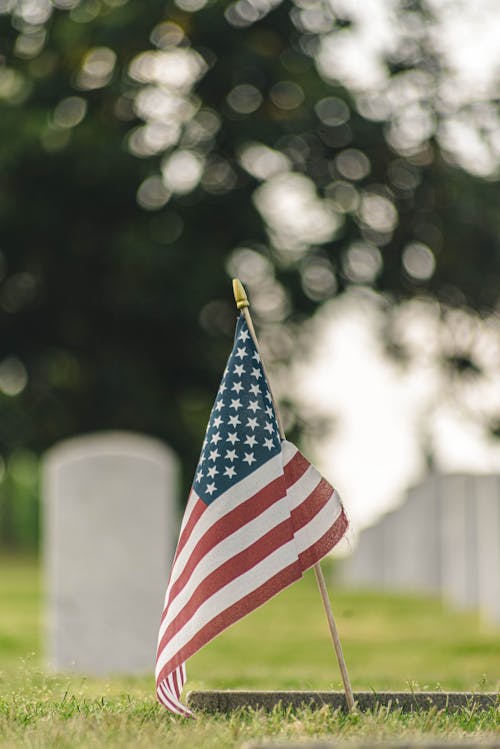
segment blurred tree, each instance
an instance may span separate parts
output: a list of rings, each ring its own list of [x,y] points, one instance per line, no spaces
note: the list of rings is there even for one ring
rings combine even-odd
[[[239,0],[230,4],[200,0],[141,0],[0,0],[0,450],[7,453],[20,446],[38,451],[73,433],[104,428],[144,430],[168,441],[179,453],[191,472],[232,333],[234,314],[227,274],[237,274],[249,285],[255,316],[264,327],[299,319],[351,285],[366,285],[397,300],[429,293],[446,304],[488,311],[496,306],[500,290],[500,238],[496,184],[467,173],[439,140],[439,123],[452,116],[435,91],[445,71],[426,34],[429,12],[425,4],[400,2],[395,41],[382,57],[386,88],[375,96],[340,81],[342,45],[357,23],[342,2]],[[291,352],[279,338],[273,355],[287,357]]]

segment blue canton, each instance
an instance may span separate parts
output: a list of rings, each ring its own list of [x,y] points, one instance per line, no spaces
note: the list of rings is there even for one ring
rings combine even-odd
[[[193,485],[196,493],[206,504],[210,504],[235,484],[262,466],[281,450],[281,441],[272,399],[259,356],[243,314],[239,314],[234,343],[210,417]]]

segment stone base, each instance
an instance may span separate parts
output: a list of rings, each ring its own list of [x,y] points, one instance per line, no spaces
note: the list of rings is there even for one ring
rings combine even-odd
[[[309,707],[317,709],[327,705],[333,709],[348,711],[344,692],[286,691],[247,691],[215,690],[213,691],[191,691],[187,697],[187,704],[191,709],[214,713],[229,713],[240,708],[246,708],[270,710],[277,706],[298,708]],[[487,709],[500,705],[500,695],[495,693],[441,692],[355,692],[354,697],[358,709],[362,711],[374,710],[380,707],[407,712],[422,710],[439,709],[455,710],[465,707],[473,707],[477,709]]]

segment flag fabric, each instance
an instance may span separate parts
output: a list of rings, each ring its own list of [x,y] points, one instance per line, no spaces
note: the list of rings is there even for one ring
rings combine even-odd
[[[281,439],[272,398],[259,355],[244,316],[239,314],[234,343],[211,414],[183,521],[166,593],[159,634],[156,667],[156,688],[159,701],[172,712],[187,716],[191,713],[179,700],[186,679],[185,661],[218,634],[292,583],[330,551],[346,532],[348,522],[338,494],[291,442]]]

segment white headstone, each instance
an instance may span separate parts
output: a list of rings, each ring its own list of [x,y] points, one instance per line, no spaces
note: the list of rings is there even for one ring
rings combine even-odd
[[[354,549],[349,556],[338,562],[338,568],[339,578],[344,585],[374,589],[381,589],[383,580],[385,555],[384,546],[384,528],[382,524],[377,524],[365,529],[362,533]]]
[[[381,517],[377,524],[366,529],[361,533],[357,545],[351,555],[340,563],[340,579],[346,584],[396,591],[434,593],[440,593],[440,549],[439,510],[435,493],[435,480],[429,476],[425,483],[411,490],[405,503]]]
[[[439,477],[439,489],[438,494],[441,511],[442,557],[442,569],[441,574],[443,598],[459,608],[475,608],[478,603],[477,574],[477,544],[475,488],[484,477],[468,475],[448,475]]]
[[[433,478],[428,478],[425,483],[410,490],[406,502],[384,518],[386,555],[384,570],[384,589],[408,592],[440,592],[439,534]]]
[[[399,507],[383,516],[377,524],[363,531],[352,554],[340,563],[340,579],[347,584],[389,590],[439,594],[446,603],[465,609],[479,609],[482,623],[500,625],[500,477],[479,475],[433,475],[427,477],[423,483],[409,491],[405,502]]]
[[[153,668],[158,628],[169,569],[173,555],[178,526],[177,505],[178,473],[177,460],[170,449],[153,439],[139,435],[109,432],[70,439],[52,448],[45,457],[43,487],[44,511],[44,556],[47,600],[48,649],[49,663],[57,670],[69,670],[94,675],[118,673],[146,673]]]
[[[438,496],[438,481],[434,475],[429,475],[424,482],[410,490],[406,504],[402,508],[405,525],[407,529],[407,546],[402,554],[404,560],[403,566],[408,570],[409,589],[416,592],[440,594],[441,586],[441,558],[440,535],[440,520]]]
[[[477,482],[476,491],[477,523],[478,553],[478,593],[481,621],[486,625],[500,625],[500,476],[484,476]]]

